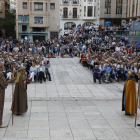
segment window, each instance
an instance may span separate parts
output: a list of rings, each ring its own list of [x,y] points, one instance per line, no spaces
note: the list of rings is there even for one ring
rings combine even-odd
[[[132,17],[134,17],[135,4],[135,0],[133,0],[132,11]]]
[[[77,0],[73,0],[73,4],[78,4],[79,1]]]
[[[122,0],[116,0],[116,6],[122,6]]]
[[[110,14],[111,12],[111,0],[105,0],[105,14]]]
[[[138,0],[137,0],[136,5],[136,16],[138,16]]]
[[[44,11],[43,10],[43,3],[41,3],[35,2],[34,5],[34,10]]]
[[[47,2],[46,4],[46,12],[47,10]]]
[[[71,29],[77,26],[76,25],[74,22],[68,22],[64,24],[64,30]]]
[[[96,17],[96,6],[94,6],[94,17]]]
[[[27,9],[27,2],[23,2],[23,9]]]
[[[88,0],[88,2],[93,2],[93,0]]]
[[[116,14],[122,14],[122,0],[116,0]]]
[[[63,18],[68,18],[68,8],[63,8]]]
[[[77,8],[73,8],[73,18],[77,18]]]
[[[22,25],[22,31],[27,31],[27,25]]]
[[[50,3],[50,9],[55,9],[55,3]]]
[[[68,0],[63,0],[63,3],[68,3]]]
[[[28,15],[22,16],[24,15],[19,15],[18,18],[18,22],[24,22],[28,23],[29,21],[29,16]]]
[[[105,0],[105,6],[111,6],[111,0]]]
[[[105,8],[105,14],[110,14],[111,12],[111,8]]]
[[[92,6],[88,6],[88,15],[87,13],[88,17],[92,17],[93,16],[92,12],[93,14],[92,10],[93,12],[93,7]]]
[[[86,17],[86,6],[84,6],[84,17]]]
[[[43,24],[43,17],[34,17],[34,23],[37,24]]]

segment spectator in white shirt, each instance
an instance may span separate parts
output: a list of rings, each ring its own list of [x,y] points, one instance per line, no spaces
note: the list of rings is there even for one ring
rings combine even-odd
[[[44,77],[45,73],[45,67],[41,65],[43,64],[41,62],[40,65],[37,70],[38,72],[38,77],[40,81],[40,83],[42,83],[42,79],[44,79],[45,82],[45,75]]]

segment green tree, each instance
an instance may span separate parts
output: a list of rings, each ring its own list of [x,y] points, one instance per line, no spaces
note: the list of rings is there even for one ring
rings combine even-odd
[[[0,21],[0,29],[3,30],[4,29],[6,33],[6,36],[9,37],[10,36],[15,37],[15,15],[12,13],[6,13],[5,18],[2,18]]]

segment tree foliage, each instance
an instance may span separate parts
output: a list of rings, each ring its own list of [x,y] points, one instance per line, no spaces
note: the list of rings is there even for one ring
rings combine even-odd
[[[6,13],[5,18],[2,18],[0,21],[0,25],[1,29],[0,27],[1,30],[4,29],[6,33],[7,36],[14,36],[15,34],[15,15],[12,13]]]

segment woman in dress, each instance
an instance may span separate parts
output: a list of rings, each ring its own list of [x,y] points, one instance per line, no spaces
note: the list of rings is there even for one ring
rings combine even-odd
[[[135,72],[133,71],[129,71],[128,73],[128,77],[125,83],[124,82],[124,87],[122,101],[122,111],[125,111],[125,115],[135,115],[137,106],[136,95],[136,87],[135,76]]]

